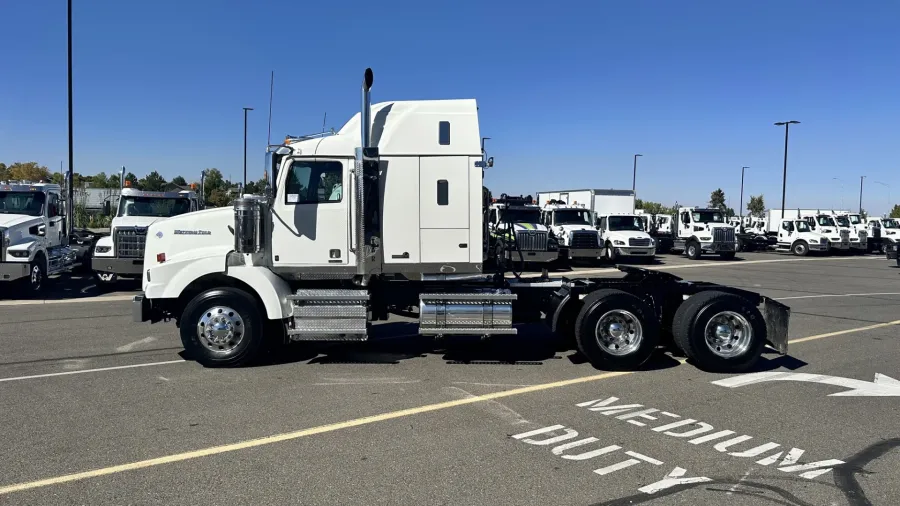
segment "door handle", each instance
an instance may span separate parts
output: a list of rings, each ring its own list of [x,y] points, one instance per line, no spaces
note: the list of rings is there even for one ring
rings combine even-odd
[[[404,252],[404,253],[397,255],[391,255],[392,259],[407,259],[409,258],[409,254],[408,252]]]

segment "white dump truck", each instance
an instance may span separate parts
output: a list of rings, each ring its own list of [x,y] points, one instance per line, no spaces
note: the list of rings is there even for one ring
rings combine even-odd
[[[21,182],[0,182],[0,265],[0,281],[6,282],[0,288],[7,288],[10,282],[21,283],[28,294],[42,291],[47,276],[68,272],[79,266],[77,249],[69,245],[62,187],[57,184]]]
[[[687,207],[680,207],[675,217],[673,245],[671,251],[675,253],[683,253],[691,259],[698,259],[704,254],[715,254],[724,259],[734,259],[738,246],[735,229],[726,222],[725,214],[722,210],[713,208]]]
[[[571,260],[598,260],[602,254],[602,243],[598,231],[594,225],[594,215],[585,205],[567,204],[558,200],[549,200],[544,202],[541,220],[555,235],[559,242],[559,256],[564,259]]]
[[[156,221],[199,210],[199,199],[195,193],[190,191],[166,192],[144,191],[128,187],[124,187],[119,198],[116,214],[111,223],[110,235],[100,238],[95,245],[91,263],[97,280],[103,285],[114,283],[121,277],[141,277],[143,273],[144,251],[148,227]],[[191,233],[188,231],[179,230],[172,233],[179,234]]]
[[[476,102],[472,99],[397,101],[369,105],[372,70],[365,70],[361,110],[334,134],[306,136],[269,148],[272,188],[266,196],[242,196],[229,208],[210,209],[157,221],[149,226],[144,258],[142,292],[133,299],[134,319],[140,322],[176,319],[187,354],[207,366],[238,365],[252,361],[268,345],[291,341],[365,341],[372,322],[387,320],[391,314],[417,314],[420,336],[476,335],[485,337],[518,334],[517,323],[545,321],[555,333],[573,342],[596,367],[633,369],[646,360],[665,336],[672,335],[677,346],[700,368],[723,371],[747,370],[755,365],[766,342],[786,354],[789,307],[757,293],[712,283],[684,282],[673,274],[620,265],[624,277],[585,278],[515,277],[483,271],[484,222],[491,209],[490,194],[482,188],[484,161]]]

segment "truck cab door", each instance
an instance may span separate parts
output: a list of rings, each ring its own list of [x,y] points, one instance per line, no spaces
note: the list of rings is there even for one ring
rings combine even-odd
[[[682,212],[680,216],[680,224],[678,232],[678,236],[681,238],[687,238],[693,235],[692,232],[692,227],[691,212]]]
[[[271,259],[273,268],[300,266],[347,266],[356,260],[350,251],[351,201],[349,189],[351,159],[296,158],[287,161],[279,176],[278,191],[273,202]]]
[[[63,218],[61,214],[61,207],[59,195],[51,192],[48,196],[48,200],[46,208],[46,220],[45,235],[48,247],[58,246],[62,243],[62,239],[65,234]]]
[[[793,226],[792,222],[787,220],[783,220],[779,228],[778,237],[778,242],[783,243],[789,243],[793,242],[792,240],[793,230]]]

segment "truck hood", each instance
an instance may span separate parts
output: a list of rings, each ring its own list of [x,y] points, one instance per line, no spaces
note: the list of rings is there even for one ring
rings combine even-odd
[[[162,220],[171,219],[166,217],[129,216],[124,216],[120,217],[116,217],[113,221],[112,226],[113,229],[121,227],[123,228],[128,227],[134,227],[143,228],[148,227],[154,223]]]
[[[651,239],[650,235],[645,232],[635,231],[608,231],[604,236],[605,238],[612,239],[617,239],[625,241],[627,243],[629,239],[635,238],[636,239]]]
[[[571,232],[578,231],[588,230],[589,231],[596,231],[596,228],[590,225],[586,224],[566,224],[564,225],[557,225],[553,227],[557,232],[561,230],[562,234],[566,235]]]
[[[42,223],[42,217],[38,216],[34,216],[17,214],[0,214],[0,227],[11,228],[24,225],[29,226]]]
[[[148,228],[145,251],[144,263],[148,268],[157,264],[157,254],[164,253],[167,261],[179,258],[194,257],[198,258],[210,254],[219,254],[224,248],[226,252],[234,247],[234,211],[232,206],[198,211],[154,221]]]

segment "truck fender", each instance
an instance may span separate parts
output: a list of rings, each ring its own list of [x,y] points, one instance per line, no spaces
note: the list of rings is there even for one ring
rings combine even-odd
[[[268,319],[279,320],[292,316],[293,310],[290,301],[286,298],[293,293],[287,282],[267,268],[256,266],[229,266],[226,274],[244,283],[255,291],[265,308]]]
[[[113,246],[113,241],[112,236],[102,236],[95,243],[91,253],[98,246],[107,246],[111,248],[108,256],[112,256],[114,253],[112,248]]]

